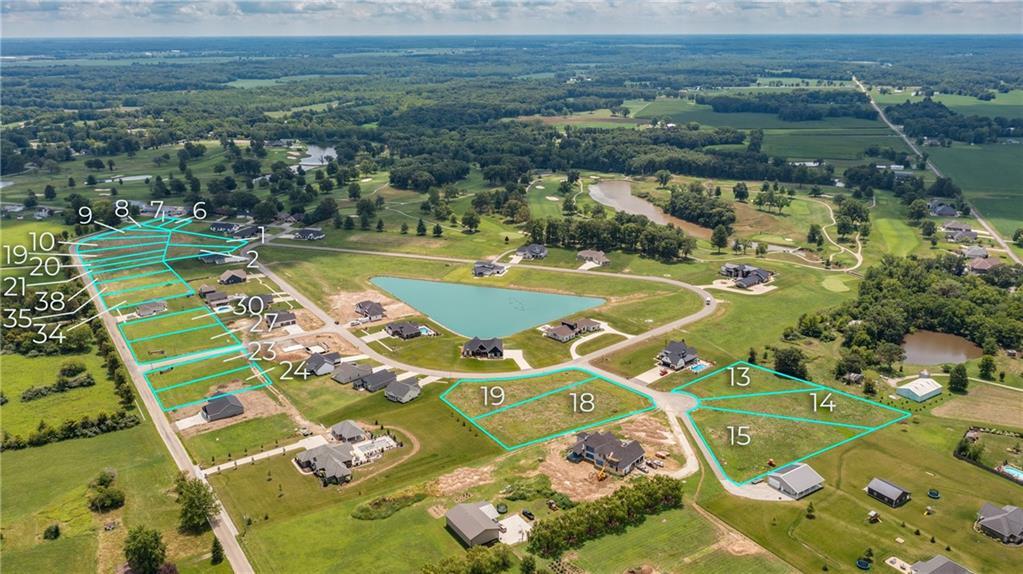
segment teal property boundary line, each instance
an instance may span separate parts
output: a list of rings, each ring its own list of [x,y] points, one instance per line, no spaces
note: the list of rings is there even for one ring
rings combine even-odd
[[[575,433],[656,409],[653,398],[649,395],[587,370],[575,367],[568,367],[530,375],[487,378],[460,379],[438,397],[450,408],[467,420],[481,432],[507,451],[512,451],[551,440],[563,436]],[[649,404],[645,407],[609,417],[512,445],[507,444],[484,427],[478,421],[500,411],[505,411],[569,389],[592,381],[601,381],[615,386],[635,395],[643,397]],[[575,371],[583,374],[586,378],[517,402],[475,417],[470,416],[449,400],[446,396],[463,383],[492,382],[529,379],[552,375],[568,371]]]
[[[743,361],[737,361],[675,388],[670,392],[689,396],[695,399],[696,404],[684,413],[691,427],[704,446],[706,452],[720,475],[734,485],[742,486],[762,479],[776,471],[770,470],[742,481],[737,481],[730,476],[693,416],[698,410],[711,410],[771,418],[790,420],[812,424],[850,428],[862,431],[852,436],[831,444],[778,466],[778,468],[803,462],[829,451],[900,422],[910,417],[910,412],[857,396],[844,391],[795,377],[758,365]],[[880,408],[898,413],[898,417],[876,426],[856,425],[781,415],[756,411],[749,411],[704,405],[703,403],[735,398],[765,396],[796,393],[808,393],[816,390],[822,390],[851,398]],[[705,398],[699,397],[683,389],[721,373],[737,365],[741,365],[756,369],[806,385],[807,389],[800,389]]]
[[[189,309],[168,313],[164,313],[148,317],[142,318],[121,322],[120,324],[126,326],[161,319],[194,312],[201,310],[205,310],[209,311],[209,308],[205,306],[198,306]]]
[[[97,285],[102,285],[140,278],[162,274],[169,272],[169,269],[163,269],[157,271],[135,274],[122,277],[116,277],[111,279],[101,280],[97,281]]]
[[[178,281],[174,280],[165,281],[157,283],[147,284],[130,288],[123,289],[115,291],[105,292],[108,297],[110,296],[128,293],[150,289],[173,285]]]
[[[231,371],[236,372],[247,369],[255,371],[257,375],[261,377],[262,383],[246,386],[242,388],[220,393],[197,400],[175,405],[166,405],[160,396],[161,392],[209,379],[214,376],[222,376],[224,372],[176,384],[170,387],[165,387],[158,390],[153,387],[150,374],[224,356],[243,349],[237,348],[184,361],[156,369],[152,369],[142,372],[143,377],[163,411],[168,412],[187,407],[205,403],[213,399],[246,392],[269,386],[272,382],[267,375],[267,371],[262,370],[253,362],[247,361],[245,366]]]
[[[128,343],[134,343],[147,341],[190,332],[217,327],[220,325],[213,323],[193,327],[185,328],[159,334],[142,337],[135,339],[127,340]]]
[[[196,378],[157,389],[154,386],[154,392],[161,393],[173,389],[212,379],[244,370],[252,369],[249,362],[244,366]]]

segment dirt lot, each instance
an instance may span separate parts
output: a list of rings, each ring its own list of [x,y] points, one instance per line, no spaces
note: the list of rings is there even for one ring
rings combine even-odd
[[[235,395],[245,408],[244,413],[238,416],[210,423],[205,423],[178,432],[183,436],[189,436],[222,428],[243,421],[285,412],[285,408],[280,404],[264,389],[259,389],[241,393]],[[177,421],[198,414],[202,407],[200,403],[168,413],[172,421]],[[233,382],[232,384],[219,386],[217,392],[234,390],[244,386],[239,382]]]
[[[377,291],[369,290],[357,292],[339,292],[329,297],[330,305],[329,313],[332,317],[336,317],[343,324],[362,317],[353,310],[356,303],[366,300],[376,301],[384,306],[386,316],[384,321],[415,314],[415,310],[406,304],[392,299]]]
[[[666,421],[663,414],[657,413],[634,418],[622,423],[622,433],[624,437],[639,441],[643,446],[648,458],[657,458],[654,454],[658,451],[664,451],[674,456],[664,459],[659,459],[665,466],[657,472],[669,473],[682,467],[679,461],[683,456]]]
[[[945,403],[933,409],[932,414],[941,417],[980,422],[995,425],[1003,425],[1010,421],[1019,420],[1019,413],[1023,411],[1023,393],[1015,391],[981,383],[971,383],[968,395],[949,398]]]
[[[480,468],[462,467],[440,477],[435,481],[431,489],[436,495],[447,496],[465,491],[475,486],[493,482],[494,478],[494,467],[489,465]]]

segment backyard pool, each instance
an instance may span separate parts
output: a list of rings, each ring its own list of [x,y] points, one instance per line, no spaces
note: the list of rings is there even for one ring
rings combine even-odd
[[[371,280],[373,284],[389,293],[450,330],[464,336],[485,338],[509,336],[520,331],[586,310],[603,304],[604,300],[600,298],[546,293],[540,292],[391,277],[376,277]]]

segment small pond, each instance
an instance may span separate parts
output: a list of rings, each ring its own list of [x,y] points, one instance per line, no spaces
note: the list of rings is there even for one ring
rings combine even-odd
[[[589,185],[589,196],[599,203],[617,210],[631,214],[645,216],[652,222],[664,225],[670,221],[660,208],[646,200],[631,194],[631,184],[626,181],[603,181],[597,184]]]
[[[938,365],[948,363],[960,363],[970,359],[974,359],[982,356],[982,349],[966,339],[958,336],[924,330],[919,330],[905,337],[902,346],[906,353],[906,363],[918,365]]]
[[[305,156],[300,161],[300,165],[304,167],[316,167],[326,165],[327,161],[327,157],[337,158],[337,153],[335,148],[331,147],[322,147],[315,145],[308,145]]]
[[[374,277],[371,282],[453,332],[469,337],[475,336],[483,338],[505,337],[530,328],[604,304],[601,298],[556,294],[522,290],[390,277]]]

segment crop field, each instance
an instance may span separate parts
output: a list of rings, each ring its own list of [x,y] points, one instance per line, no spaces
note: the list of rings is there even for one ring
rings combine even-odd
[[[823,120],[792,122],[779,119],[776,114],[758,113],[716,113],[710,106],[683,99],[665,99],[656,100],[645,107],[636,116],[640,118],[646,118],[666,116],[671,118],[674,123],[683,124],[694,121],[707,126],[724,127],[733,127],[741,129],[761,128],[766,129],[829,129],[852,128],[875,128],[881,125],[876,121],[845,117],[829,118]]]
[[[952,177],[963,190],[964,195],[1003,236],[1011,238],[1015,230],[1023,226],[1023,194],[1018,183],[1023,180],[1023,162],[1019,161],[1023,148],[1020,144],[996,144],[974,145],[956,144],[948,148],[927,148],[932,160],[946,176]]]
[[[761,478],[775,468],[803,461],[907,418],[910,413],[835,389],[779,373],[745,362],[736,362],[676,388],[672,391],[698,396],[697,406],[686,413],[719,469],[734,483],[747,483]]]
[[[889,147],[908,154],[910,151],[901,138],[885,127],[879,126],[872,129],[776,129],[766,130],[762,149],[766,153],[787,158],[791,160],[840,160],[869,162],[875,159],[865,157],[864,150],[871,145],[876,145],[883,149]]]
[[[1016,89],[1005,93],[996,93],[994,99],[990,101],[984,101],[971,96],[951,94],[936,94],[932,99],[945,105],[956,112],[965,115],[975,115],[991,117],[1002,117],[1012,119],[1023,118],[1023,90]],[[918,102],[923,100],[923,96],[912,96],[913,88],[898,93],[880,94],[877,89],[872,90],[872,95],[879,105],[887,105],[900,104],[907,101]]]
[[[443,401],[506,450],[513,450],[618,420],[654,408],[652,398],[617,383],[581,369],[569,369],[522,378],[506,378],[461,380],[440,396]],[[476,414],[468,415],[463,407]]]

